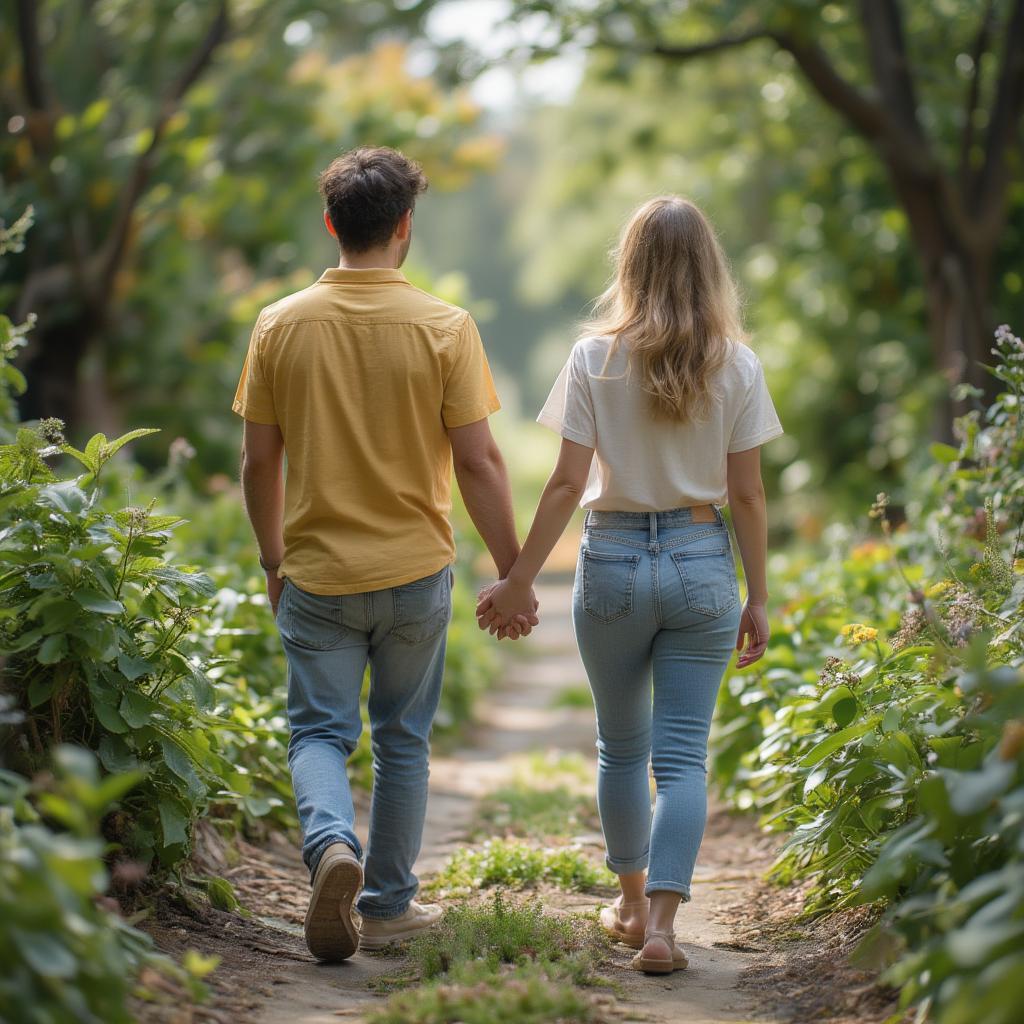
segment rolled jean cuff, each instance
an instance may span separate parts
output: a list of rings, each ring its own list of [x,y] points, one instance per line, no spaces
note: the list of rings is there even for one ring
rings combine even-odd
[[[368,920],[379,921],[386,921],[395,919],[401,917],[408,909],[411,904],[412,900],[408,900],[405,904],[395,908],[388,908],[382,911],[376,910],[369,912],[363,910],[356,902],[356,909],[360,916]]]
[[[651,881],[646,882],[645,891],[645,896],[651,897],[655,892],[666,891],[677,893],[681,896],[683,902],[690,902],[691,898],[691,893],[690,886],[684,883]]]
[[[617,860],[606,855],[605,862],[608,869],[615,874],[620,875],[632,873],[646,869],[649,861],[649,850],[639,857],[631,860]]]

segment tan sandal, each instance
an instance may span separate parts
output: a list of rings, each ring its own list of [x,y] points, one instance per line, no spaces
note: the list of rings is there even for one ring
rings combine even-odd
[[[664,959],[644,956],[642,950],[631,960],[630,967],[634,970],[648,974],[664,975],[688,967],[688,960],[683,951],[676,943],[674,932],[666,930],[648,930],[645,935],[644,946],[653,938],[662,939],[673,952],[672,959]]]
[[[606,934],[633,949],[642,949],[644,942],[644,937],[642,933],[627,931],[622,925],[619,911],[626,908],[640,907],[648,908],[648,900],[624,902],[620,898],[610,906],[601,909],[599,917],[601,925]]]

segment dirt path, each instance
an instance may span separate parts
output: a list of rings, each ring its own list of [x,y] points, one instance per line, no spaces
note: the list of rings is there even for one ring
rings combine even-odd
[[[478,725],[463,749],[433,760],[427,826],[418,870],[423,875],[438,868],[464,836],[479,799],[510,779],[524,752],[581,753],[592,772],[594,757],[593,712],[588,708],[554,705],[559,692],[578,689],[586,681],[571,634],[568,587],[549,584],[540,593],[544,620],[527,645],[517,648],[503,647],[503,679],[481,702]],[[734,1021],[767,1022],[775,1018],[758,1014],[749,993],[738,989],[739,976],[758,951],[742,946],[729,922],[769,860],[764,840],[722,812],[713,812],[696,877],[693,902],[680,910],[676,928],[692,964],[689,970],[665,979],[647,979],[626,969],[629,952],[619,946],[608,975],[622,987],[620,1000],[632,1020],[697,1024]],[[367,983],[398,971],[400,959],[358,954],[339,967],[318,965],[303,954],[300,925],[306,884],[295,855],[285,847],[263,855],[252,885],[260,891],[262,907],[276,899],[281,914],[262,915],[262,922],[279,929],[280,957],[254,978],[252,1020],[264,1024],[316,1024],[359,1019],[378,998]],[[557,909],[591,909],[599,902],[593,895],[544,896]],[[244,864],[230,873],[244,897],[249,873]],[[273,942],[266,940],[252,947],[266,959]],[[267,871],[279,878],[275,892],[267,893]],[[587,843],[599,843],[598,835],[579,837]]]

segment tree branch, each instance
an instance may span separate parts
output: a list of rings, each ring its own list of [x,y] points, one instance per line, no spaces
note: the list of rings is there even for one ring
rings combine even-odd
[[[789,32],[773,32],[773,37],[779,46],[791,55],[817,93],[827,103],[846,117],[847,121],[862,135],[870,140],[877,140],[886,130],[885,112],[876,99],[856,87],[839,73],[822,47],[812,40],[801,38]]]
[[[874,99],[855,87],[839,74],[823,49],[815,42],[801,38],[789,32],[760,27],[742,33],[728,34],[707,42],[686,46],[674,46],[657,44],[637,49],[641,52],[674,60],[684,61],[738,47],[760,39],[769,39],[792,56],[805,76],[821,97],[831,106],[844,115],[859,133],[870,139],[876,139],[884,131],[884,112]],[[622,44],[603,40],[603,45],[623,49]]]
[[[160,102],[156,117],[151,127],[151,138],[146,148],[137,159],[122,194],[120,206],[104,245],[97,285],[97,296],[107,296],[126,252],[135,209],[148,184],[167,125],[185,95],[212,59],[214,52],[227,36],[229,21],[228,0],[221,0],[215,18],[184,69],[167,91]]]
[[[645,48],[643,52],[667,58],[682,60],[713,54],[741,46],[753,41],[771,38],[771,34],[766,28],[756,28],[743,33],[727,34],[707,42],[684,46],[675,46],[658,44]],[[622,48],[620,44],[608,41],[605,45]]]
[[[984,162],[977,177],[972,197],[973,203],[981,212],[980,216],[984,229],[989,233],[998,232],[1005,209],[1006,192],[1011,176],[1006,154],[1018,133],[1024,101],[1024,0],[1016,0],[1005,34],[1006,41],[986,136]]]

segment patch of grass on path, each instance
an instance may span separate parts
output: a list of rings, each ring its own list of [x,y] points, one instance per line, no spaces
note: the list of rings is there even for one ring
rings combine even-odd
[[[463,892],[498,886],[514,889],[521,889],[546,883],[571,891],[591,891],[614,886],[617,882],[614,875],[592,859],[578,846],[544,847],[517,840],[494,839],[486,841],[480,848],[462,848],[457,850],[438,874],[425,886],[429,891]]]
[[[580,752],[535,751],[526,756],[521,778],[530,780],[539,786],[552,786],[563,784],[570,786],[586,786],[589,790],[594,784],[594,767]]]
[[[595,969],[610,945],[596,921],[577,914],[546,915],[539,901],[524,903],[511,902],[499,891],[487,905],[464,904],[448,910],[439,925],[410,943],[409,954],[422,979],[433,979],[467,963],[484,962],[494,971],[502,964],[538,963],[558,966],[558,974],[578,985],[590,985],[599,982]]]
[[[550,707],[555,708],[592,709],[594,705],[591,691],[588,685],[582,684],[561,689],[553,698]]]
[[[579,989],[608,984],[596,972],[610,945],[596,922],[578,915],[545,915],[539,902],[513,903],[497,892],[488,905],[460,905],[448,910],[437,927],[409,943],[408,952],[415,978],[425,983],[392,995],[385,1006],[370,1017],[371,1024],[544,1024],[554,1021],[601,1024],[612,1019],[614,1001]]]
[[[565,785],[558,785],[552,788],[540,788],[528,781],[517,780],[496,790],[483,799],[478,810],[477,823],[473,833],[474,839],[501,834],[541,839],[556,836],[570,837],[584,830],[593,831],[599,828],[595,797],[576,792]]]
[[[437,981],[411,991],[399,993],[391,997],[385,1006],[370,1016],[370,1024],[553,1024],[609,1024],[620,1019],[613,1011],[613,999],[576,990],[541,966],[531,965],[495,972],[478,964],[461,969],[456,978]]]

